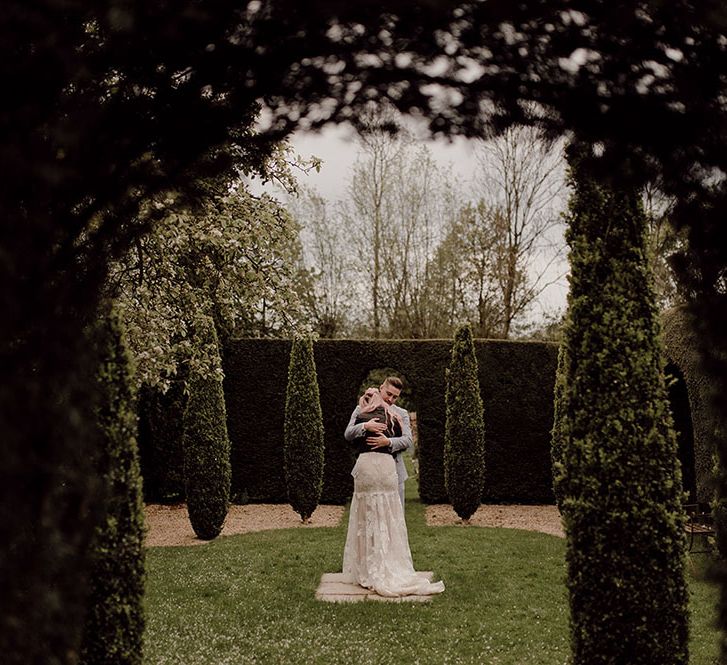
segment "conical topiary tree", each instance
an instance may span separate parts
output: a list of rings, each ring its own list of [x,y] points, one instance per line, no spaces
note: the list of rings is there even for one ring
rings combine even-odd
[[[459,328],[455,334],[446,386],[446,416],[444,458],[445,484],[452,507],[466,524],[480,505],[483,489],[485,467],[484,458],[485,434],[483,408],[478,379],[478,369],[471,329],[468,324]]]
[[[101,361],[98,374],[98,385],[100,394],[98,420],[101,433],[102,448],[99,452],[97,470],[104,477],[106,488],[105,501],[106,515],[96,531],[92,555],[91,594],[83,632],[80,661],[83,665],[129,665],[142,663],[142,637],[144,629],[143,597],[144,591],[144,532],[142,490],[136,439],[136,412],[130,374],[129,359],[117,317],[112,311],[101,320],[97,330]]]
[[[285,410],[284,437],[284,468],[286,485],[290,504],[305,524],[317,506],[322,492],[324,461],[324,431],[318,384],[313,352],[313,345],[311,339],[294,339],[292,343],[288,375]]]
[[[680,470],[662,371],[656,303],[650,287],[645,248],[645,219],[638,193],[594,182],[581,168],[571,148],[571,183],[574,188],[567,216],[571,267],[568,324],[565,333],[564,403],[567,435],[563,440],[563,502],[567,539],[567,561],[574,665],[610,665],[614,663],[675,665],[688,663],[687,589],[684,576],[685,541]]]
[[[214,370],[220,366],[218,341],[213,321],[209,316],[198,316],[194,326],[195,344],[206,347],[212,356],[211,369],[194,366],[189,368],[188,381],[188,398],[183,420],[184,426],[184,464],[185,486],[189,518],[195,534],[201,539],[210,540],[218,536],[222,529],[229,507],[231,477],[230,448],[226,422],[226,412],[221,378],[216,375]]]

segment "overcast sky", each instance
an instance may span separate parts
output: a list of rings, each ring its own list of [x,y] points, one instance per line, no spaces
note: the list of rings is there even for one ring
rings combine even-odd
[[[355,161],[356,153],[356,134],[352,129],[342,126],[332,126],[319,133],[299,133],[294,135],[292,144],[296,152],[304,157],[316,155],[324,161],[320,172],[301,177],[301,181],[316,188],[326,198],[332,200],[342,198],[345,194],[349,170]],[[450,143],[445,140],[427,141],[428,146],[439,164],[444,165],[450,162],[463,179],[468,179],[475,167],[474,142],[459,138]]]
[[[345,197],[350,171],[356,158],[357,147],[355,131],[345,126],[331,126],[318,133],[298,133],[293,135],[291,142],[295,152],[305,159],[315,155],[323,160],[320,172],[312,171],[308,174],[298,174],[298,179],[301,184],[313,188],[329,201],[339,200]],[[445,139],[427,140],[426,143],[438,163],[454,173],[461,184],[469,183],[477,166],[475,151],[476,142],[462,138],[456,138],[450,142]],[[547,288],[540,297],[540,305],[534,308],[533,315],[538,319],[543,309],[550,311],[565,309],[567,293],[567,280],[563,275],[567,267],[564,259],[554,265],[546,277],[546,282],[560,277],[558,281]],[[252,189],[257,193],[264,189],[270,192],[270,188],[261,188],[259,183],[252,183]]]

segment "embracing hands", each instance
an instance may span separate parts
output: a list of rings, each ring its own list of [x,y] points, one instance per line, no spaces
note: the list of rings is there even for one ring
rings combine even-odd
[[[370,434],[366,439],[366,443],[373,448],[384,447],[390,445],[390,440],[382,434],[386,429],[386,424],[384,423],[378,422],[378,417],[368,421],[363,424],[364,430]]]

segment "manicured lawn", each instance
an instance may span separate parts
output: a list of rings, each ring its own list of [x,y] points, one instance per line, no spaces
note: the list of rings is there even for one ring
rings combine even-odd
[[[424,526],[424,508],[414,496],[414,480],[408,482],[407,519],[416,569],[433,571],[446,582],[447,590],[430,603],[383,603],[327,604],[313,599],[322,572],[340,571],[346,528],[289,529],[230,537],[202,546],[187,548],[152,548],[148,552],[146,664],[213,665],[252,663],[353,663],[357,665],[393,663],[473,663],[554,665],[569,662],[568,623],[564,579],[564,541],[548,535],[515,530]],[[700,577],[706,561],[696,558],[691,561],[692,664],[709,665],[715,662],[717,634],[711,626],[717,592]]]

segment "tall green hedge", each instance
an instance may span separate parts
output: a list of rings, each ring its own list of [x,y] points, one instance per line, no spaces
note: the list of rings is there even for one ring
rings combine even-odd
[[[698,342],[692,317],[686,307],[677,307],[663,312],[661,316],[663,342],[667,358],[681,372],[688,396],[688,413],[680,413],[675,424],[677,429],[684,435],[691,429],[694,460],[696,495],[697,501],[709,503],[712,499],[714,490],[714,456],[717,446],[717,434],[718,418],[713,406],[713,396],[716,391],[716,385],[712,377],[707,375],[702,366]]]
[[[680,375],[687,393],[688,408],[683,408],[677,415],[676,423],[681,445],[687,447],[681,457],[693,452],[693,461],[694,487],[697,501],[711,504],[717,532],[716,542],[721,556],[720,563],[713,566],[711,573],[714,581],[727,580],[727,501],[724,490],[727,485],[727,471],[719,462],[717,453],[719,440],[719,417],[714,407],[713,397],[717,392],[717,386],[713,376],[708,375],[703,368],[693,314],[685,307],[676,307],[662,313],[663,337],[666,353],[675,374]],[[727,594],[723,593],[721,602],[723,607],[722,616],[727,616]],[[727,654],[727,636],[723,630],[722,647],[723,653]],[[687,448],[691,442],[691,451]]]
[[[452,340],[317,340],[314,349],[325,434],[325,468],[321,502],[345,504],[354,490],[350,472],[355,460],[342,434],[359,397],[359,388],[373,368],[390,367],[407,378],[411,401],[417,412],[419,443],[419,487],[421,499],[428,503],[448,502],[444,478],[445,371],[451,359]],[[553,413],[553,390],[558,346],[552,343],[475,340],[480,389],[487,418],[486,483],[483,495],[485,501],[536,503],[553,501],[550,463],[550,435]],[[291,342],[284,340],[239,339],[229,341],[224,355],[225,385],[233,471],[232,494],[254,501],[287,502],[283,468],[285,393]],[[248,426],[251,415],[257,420],[254,431]]]
[[[570,598],[572,642],[574,665],[620,664],[687,664],[687,589],[684,576],[685,550],[684,518],[681,506],[681,480],[663,376],[657,312],[650,286],[644,247],[645,220],[638,194],[596,184],[574,164],[571,178],[574,189],[567,217],[571,268],[568,324],[565,331],[566,356],[565,391],[569,434],[564,441],[563,503],[567,537],[567,584]]]
[[[136,424],[135,397],[131,388],[129,359],[117,317],[111,312],[99,325],[99,337],[101,363],[98,375],[98,386],[101,399],[98,420],[102,436],[102,446],[98,461],[98,473],[104,477],[106,486],[105,518],[97,529],[92,553],[91,593],[88,613],[85,621],[80,660],[84,665],[132,665],[142,663],[142,638],[145,625],[143,607],[144,581],[144,532],[142,490],[136,439]]]
[[[224,389],[227,412],[227,423],[230,440],[232,473],[231,490],[233,500],[241,503],[252,502],[284,503],[288,502],[284,474],[283,444],[284,434],[285,400],[291,345],[291,340],[276,340],[240,339],[230,341],[223,351]],[[250,418],[254,420],[255,428],[249,426]],[[331,466],[327,458],[326,469]]]
[[[464,325],[455,332],[446,385],[446,416],[444,457],[445,465],[445,482],[451,505],[460,518],[467,522],[480,505],[485,474],[485,426],[483,416],[483,407],[478,379],[478,369],[470,325]]]
[[[226,423],[226,410],[221,381],[204,375],[193,368],[189,370],[188,386],[189,394],[183,420],[184,428],[184,463],[186,495],[190,522],[198,538],[209,540],[219,536],[229,509],[231,468],[230,463],[230,446]],[[217,336],[212,318],[199,315],[194,324],[195,343],[217,350]]]
[[[422,450],[419,483],[422,500],[430,504],[448,501],[444,478],[445,370],[451,358],[451,340],[389,341],[357,340],[318,340],[314,346],[325,432],[325,461],[322,503],[346,503],[354,489],[350,473],[354,460],[348,445],[344,445],[342,433],[364,381],[373,368],[391,367],[407,378],[412,390],[411,400],[420,422],[419,441]],[[487,416],[486,482],[482,501],[536,503],[553,502],[553,482],[551,468],[551,430],[553,426],[553,386],[555,382],[558,347],[555,343],[490,340],[473,340],[478,364],[480,390]],[[232,501],[287,502],[283,453],[285,399],[291,342],[286,340],[232,339],[224,350],[225,391],[232,462]],[[684,372],[694,419],[698,500],[709,500],[711,464],[709,425],[697,400],[703,391],[695,370],[682,363],[667,322],[664,336],[670,356]],[[170,431],[164,423],[173,425],[178,408],[173,404],[165,410],[157,409],[164,421],[157,431]],[[146,488],[149,474],[159,479],[173,475],[168,468],[159,469],[144,467]],[[179,456],[162,463],[167,453],[157,463],[167,465],[179,464]],[[687,343],[685,350],[690,353],[697,350]],[[256,421],[254,430],[249,427],[250,417]]]
[[[183,418],[186,400],[184,380],[176,380],[165,393],[154,387],[143,385],[139,393],[139,429],[138,438],[141,468],[143,479],[144,498],[147,502],[176,503],[184,500]]]
[[[311,339],[297,339],[292,342],[288,375],[285,410],[284,441],[284,468],[288,499],[293,509],[300,515],[303,522],[307,522],[317,506],[321,497],[324,465],[324,432],[319,390],[313,353],[313,344]]]
[[[451,341],[439,340],[397,341],[345,340],[318,340],[314,345],[325,430],[325,464],[322,503],[345,503],[352,494],[351,468],[354,462],[348,445],[342,445],[342,431],[360,392],[361,383],[351,387],[359,374],[363,383],[373,367],[390,366],[407,378],[412,390],[412,405],[422,423],[419,442],[423,450],[419,481],[421,497],[428,504],[448,501],[444,480],[445,370],[450,359]],[[536,503],[553,502],[551,443],[554,390],[558,345],[546,342],[528,342],[475,339],[474,344],[478,362],[480,390],[487,416],[486,482],[482,501]],[[225,350],[225,393],[231,449],[233,502],[287,502],[283,454],[285,395],[291,344],[288,340],[231,339]],[[694,420],[698,500],[708,502],[711,485],[710,437],[702,435],[710,426],[694,397],[694,373],[675,360],[686,376]],[[180,475],[170,467],[180,464],[181,455],[171,456],[170,449],[143,468],[146,491],[149,474],[158,479]],[[156,410],[163,421],[156,431],[163,432],[176,421],[181,432],[179,408],[173,399],[170,406]],[[249,418],[255,418],[254,432],[249,426]],[[666,347],[672,354],[668,334]]]

